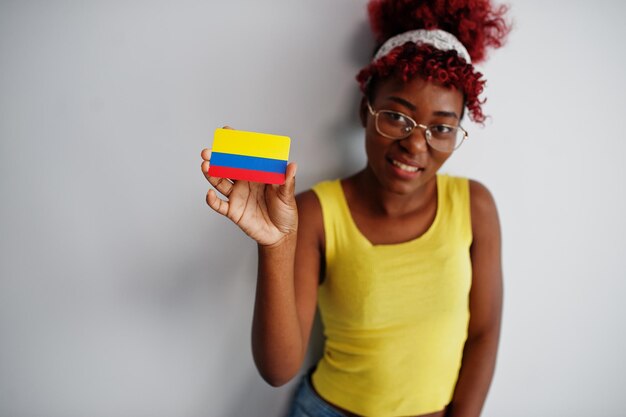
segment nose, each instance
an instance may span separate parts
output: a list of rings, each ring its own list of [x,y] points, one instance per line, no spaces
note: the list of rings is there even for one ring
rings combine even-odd
[[[428,151],[428,144],[426,138],[426,133],[425,129],[420,126],[416,126],[413,130],[410,135],[400,141],[400,145],[410,154],[416,154],[423,153]]]

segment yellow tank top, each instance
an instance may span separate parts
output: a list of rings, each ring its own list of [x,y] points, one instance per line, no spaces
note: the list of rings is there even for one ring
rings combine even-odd
[[[361,233],[354,223],[339,180],[321,182],[313,188],[321,204],[325,234],[326,260],[325,278],[318,291],[318,302],[326,339],[323,356],[312,376],[313,385],[319,394],[331,403],[357,414],[370,417],[391,417],[419,415],[441,410],[451,401],[460,368],[469,319],[469,294],[472,274],[470,254],[472,236],[468,179],[437,175],[438,206],[434,222],[422,236],[410,241],[396,244],[372,245]]]

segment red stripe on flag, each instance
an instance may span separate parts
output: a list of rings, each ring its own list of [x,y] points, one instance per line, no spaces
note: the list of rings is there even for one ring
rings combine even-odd
[[[285,184],[285,174],[262,171],[243,169],[219,166],[210,165],[209,174],[210,176],[233,179],[234,180],[242,180],[272,184]]]

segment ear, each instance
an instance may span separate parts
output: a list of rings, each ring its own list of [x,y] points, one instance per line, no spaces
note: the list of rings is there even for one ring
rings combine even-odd
[[[367,123],[367,117],[369,112],[367,106],[367,99],[364,95],[361,99],[359,113],[360,118],[362,126],[362,127],[366,127]]]

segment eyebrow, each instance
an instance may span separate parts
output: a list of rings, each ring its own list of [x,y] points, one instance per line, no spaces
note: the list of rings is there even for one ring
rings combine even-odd
[[[433,115],[438,116],[456,118],[454,119],[459,119],[458,115],[455,112],[451,111],[437,111],[433,112]]]
[[[417,110],[416,106],[410,102],[400,97],[394,96],[388,96],[387,99],[398,103],[408,108],[413,111]],[[453,111],[449,111],[439,110],[433,112],[433,116],[448,117],[454,118],[459,119],[458,115]]]
[[[387,99],[398,103],[414,111],[418,108],[414,105],[410,102],[402,98],[395,96],[388,96]]]

